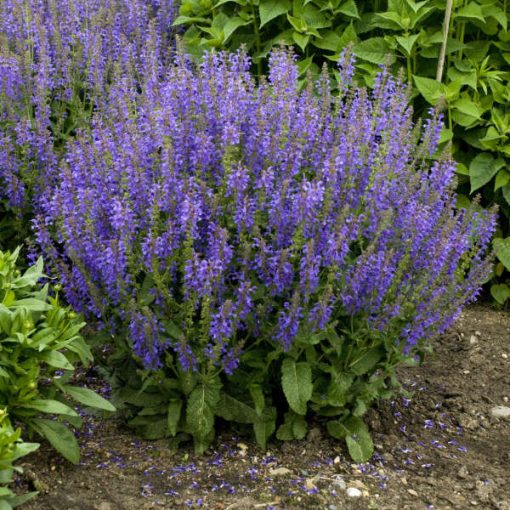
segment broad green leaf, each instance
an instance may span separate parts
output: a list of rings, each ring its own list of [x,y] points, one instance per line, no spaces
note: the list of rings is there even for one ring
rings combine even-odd
[[[381,359],[383,355],[382,349],[379,347],[375,347],[365,352],[360,356],[354,357],[356,358],[350,362],[349,369],[350,371],[357,375],[364,375],[370,372],[377,364]]]
[[[421,95],[425,98],[426,101],[432,105],[436,105],[440,98],[445,94],[445,90],[443,85],[436,80],[424,77],[413,75],[413,78],[416,86]]]
[[[201,384],[194,388],[188,398],[186,413],[186,422],[193,437],[201,443],[209,436],[214,426],[214,418],[220,397],[220,385],[213,383],[208,384]]]
[[[67,385],[62,385],[64,392],[83,405],[93,408],[113,412],[117,409],[109,402],[91,389]]]
[[[45,362],[49,365],[56,368],[67,370],[74,370],[74,366],[70,363],[65,355],[58,351],[46,351],[39,355],[40,359]]]
[[[302,51],[305,51],[306,47],[307,46],[310,39],[310,35],[302,34],[296,31],[294,31],[292,35],[294,41]]]
[[[502,190],[503,196],[507,203],[508,204],[510,205],[510,183],[503,186]]]
[[[251,23],[251,20],[243,20],[242,18],[235,16],[237,17],[232,17],[225,23],[224,28],[224,38],[226,42],[229,38],[236,30],[242,26],[245,26]]]
[[[360,18],[356,3],[354,0],[348,0],[344,2],[335,10],[335,14],[340,13],[352,18]]]
[[[420,35],[421,34],[414,34],[412,35],[396,36],[395,39],[396,39],[398,44],[404,49],[406,55],[410,56],[412,52],[412,50],[416,42]]]
[[[477,19],[483,22],[486,20],[483,15],[482,8],[476,2],[471,2],[466,5],[462,7],[455,12],[452,17],[454,18]]]
[[[336,373],[332,374],[330,383],[328,387],[327,394],[327,398],[328,404],[333,406],[340,407],[345,405],[347,399],[348,391],[352,384],[355,377],[351,374],[343,373]]]
[[[282,364],[282,387],[288,403],[291,409],[298,414],[305,415],[307,410],[307,402],[311,399],[313,389],[311,369],[308,363],[304,362],[296,363],[292,358],[285,358]]]
[[[10,307],[23,307],[33,312],[40,312],[47,311],[51,309],[51,305],[43,301],[33,298],[27,298],[23,299],[17,300],[10,304]]]
[[[504,265],[506,269],[510,271],[510,236],[504,239],[500,238],[494,239],[493,243],[494,251],[497,257]]]
[[[510,297],[510,287],[506,284],[495,284],[491,286],[490,291],[492,296],[498,303],[503,305]]]
[[[226,420],[241,423],[246,423],[248,424],[257,422],[259,419],[257,412],[252,408],[246,404],[223,392],[222,392],[217,409],[216,414]]]
[[[510,179],[510,173],[505,169],[503,169],[498,172],[496,176],[494,189],[495,191],[509,183]]]
[[[329,434],[336,439],[345,439],[351,432],[341,420],[332,420],[327,423],[327,429]]]
[[[168,413],[167,418],[168,428],[172,436],[175,436],[177,433],[178,424],[180,420],[182,411],[182,399],[175,398],[170,400],[168,407]]]
[[[73,433],[62,423],[45,419],[34,419],[30,421],[30,425],[42,436],[47,439],[52,446],[65,458],[74,464],[78,464],[80,456],[80,452],[78,443]]]
[[[267,441],[271,436],[274,432],[276,428],[276,419],[277,415],[276,408],[270,407],[264,414],[259,421],[253,424],[253,427],[257,443],[262,449],[266,449]]]
[[[391,51],[386,41],[381,37],[374,37],[358,43],[354,45],[353,52],[354,50],[355,55],[362,59],[375,64],[385,64],[387,61],[390,65],[395,61],[395,57],[391,53]]]
[[[505,166],[505,161],[501,158],[496,159],[490,153],[480,153],[472,160],[469,169],[471,185],[471,194],[489,182],[496,175],[499,170]]]
[[[373,454],[374,450],[373,442],[368,430],[360,433],[354,436],[350,435],[345,438],[349,454],[354,461],[358,463],[362,463],[368,461]]]
[[[75,410],[63,403],[55,400],[49,399],[35,399],[27,403],[22,406],[23,407],[36,410],[44,413],[55,414],[67,415],[72,416],[78,416]]]
[[[259,7],[260,27],[262,27],[270,21],[275,18],[283,14],[288,13],[291,9],[291,4],[290,0],[280,0],[276,1],[272,0],[260,0]]]
[[[483,112],[480,108],[478,104],[471,100],[467,98],[463,98],[461,97],[452,104],[452,108],[457,110],[466,115],[468,115],[476,119],[480,119]]]

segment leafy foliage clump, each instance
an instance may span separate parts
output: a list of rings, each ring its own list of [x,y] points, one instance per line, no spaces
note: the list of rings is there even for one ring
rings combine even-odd
[[[81,312],[100,318],[115,347],[109,365],[121,399],[133,407],[130,424],[148,437],[173,436],[177,441],[192,437],[197,451],[203,451],[213,439],[215,422],[219,418],[251,427],[261,446],[275,433],[281,441],[304,437],[311,415],[323,417],[332,436],[345,438],[352,456],[359,461],[371,455],[370,436],[361,418],[373,401],[395,390],[394,368],[426,350],[430,338],[445,331],[468,301],[473,300],[491,271],[486,252],[495,224],[494,214],[467,209],[455,210],[455,165],[446,156],[432,161],[442,128],[438,117],[414,127],[405,87],[384,71],[377,76],[372,93],[350,85],[355,66],[346,55],[340,65],[335,97],[327,73],[301,89],[293,55],[280,50],[271,55],[269,77],[257,86],[249,72],[250,62],[244,54],[210,54],[198,68],[180,54],[166,74],[141,92],[132,90],[128,81],[118,80],[111,92],[107,114],[96,118],[92,130],[77,135],[60,170],[60,183],[35,222],[39,243],[60,276],[70,303]]]
[[[79,333],[84,324],[72,310],[61,305],[57,293],[51,296],[49,283],[41,287],[38,283],[44,276],[42,258],[21,275],[16,265],[19,252],[18,248],[14,253],[0,251],[0,413],[7,413],[12,423],[23,425],[30,434],[35,433],[48,440],[56,450],[72,463],[79,463],[79,446],[73,433],[65,423],[79,428],[81,420],[68,398],[89,407],[111,411],[115,410],[111,404],[90,389],[74,386],[69,382],[77,364],[89,365],[93,359],[89,348]],[[9,425],[5,425],[6,441],[22,455],[28,446],[21,444],[16,446],[19,432],[8,433]],[[46,419],[43,415],[48,415],[59,419]]]

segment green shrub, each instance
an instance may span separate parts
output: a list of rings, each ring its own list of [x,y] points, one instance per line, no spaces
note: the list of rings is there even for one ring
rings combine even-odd
[[[29,430],[44,437],[67,459],[74,463],[79,462],[79,449],[77,441],[65,422],[78,428],[81,424],[80,417],[67,401],[68,397],[86,406],[113,411],[113,406],[91,390],[70,385],[69,381],[78,362],[88,365],[93,359],[89,348],[79,333],[84,324],[71,309],[63,307],[59,302],[58,291],[51,295],[49,283],[39,287],[38,282],[44,277],[42,258],[22,274],[17,268],[19,248],[13,252],[0,252],[0,408],[7,411],[13,422],[24,424]],[[60,419],[54,420],[42,418],[43,414],[56,415]]]
[[[14,462],[20,458],[36,450],[40,445],[36,443],[26,443],[21,440],[21,429],[13,430],[5,410],[0,408],[0,510],[9,510],[19,506],[33,497],[38,493],[33,492],[22,495],[17,495],[10,490],[8,486],[13,480],[13,472],[22,473],[22,467],[14,466]]]
[[[302,74],[309,71],[317,75],[323,62],[336,61],[343,48],[352,42],[357,58],[358,78],[370,87],[382,63],[390,62],[395,70],[403,68],[408,81],[415,86],[414,107],[416,114],[421,116],[428,107],[440,104],[444,107],[446,124],[441,140],[443,144],[451,142],[459,179],[459,202],[462,207],[480,192],[483,206],[500,205],[500,226],[494,246],[498,260],[490,293],[502,305],[510,296],[509,276],[510,264],[510,86],[510,41],[508,0],[458,0],[454,3],[446,49],[446,63],[442,84],[435,79],[442,42],[446,0],[415,1],[411,0],[366,1],[342,0],[183,0],[176,23],[186,27],[183,39],[187,50],[197,55],[207,48],[226,48],[232,50],[243,44],[255,58],[260,73],[264,68],[270,48],[277,44],[294,45],[300,56],[299,66]]]

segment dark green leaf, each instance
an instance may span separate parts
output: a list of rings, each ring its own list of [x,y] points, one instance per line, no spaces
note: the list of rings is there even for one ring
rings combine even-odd
[[[214,418],[220,398],[220,386],[214,382],[209,384],[201,384],[194,388],[190,394],[188,400],[186,412],[186,422],[188,427],[194,438],[201,444],[210,434],[214,426]]]
[[[47,399],[35,399],[27,403],[22,406],[23,407],[36,410],[44,413],[55,414],[67,415],[72,416],[78,416],[75,410],[66,405],[61,402],[55,400]]]
[[[480,153],[472,160],[469,169],[471,185],[471,193],[472,193],[486,184],[496,175],[499,170],[505,166],[504,160],[500,158],[496,159],[489,153]]]
[[[82,404],[89,407],[103,410],[113,412],[117,409],[109,402],[91,389],[86,388],[67,385],[62,385],[63,388],[66,394],[70,395],[73,399]]]
[[[394,62],[394,56],[391,55],[390,49],[383,37],[374,37],[358,43],[354,45],[354,53],[361,59],[377,64],[383,64],[387,62],[390,64]]]
[[[376,347],[364,352],[361,356],[357,356],[350,364],[349,367],[350,371],[357,375],[363,375],[369,373],[377,364],[381,360],[384,353],[380,347]]]
[[[34,419],[30,421],[30,425],[42,436],[65,458],[74,464],[79,464],[80,452],[78,443],[73,433],[62,423],[45,419]]]
[[[281,378],[283,390],[290,408],[298,414],[305,415],[307,410],[307,403],[311,397],[313,391],[311,369],[308,363],[304,362],[296,363],[292,358],[285,358],[282,364],[282,376]]]
[[[291,9],[291,2],[288,0],[280,0],[276,1],[272,0],[260,0],[259,6],[260,28],[273,19],[283,14],[288,13]]]
[[[490,289],[491,295],[499,304],[503,305],[510,297],[510,287],[506,284],[493,284]]]
[[[171,399],[168,406],[168,414],[167,418],[168,424],[168,428],[172,436],[176,436],[177,432],[178,424],[179,423],[182,411],[182,399]]]
[[[257,422],[259,419],[257,412],[252,408],[246,404],[223,392],[222,392],[217,409],[216,414],[226,420],[241,423],[246,423],[248,424]]]
[[[510,237],[504,238],[506,239],[498,238],[493,241],[494,251],[497,257],[504,265],[506,269],[510,271]]]

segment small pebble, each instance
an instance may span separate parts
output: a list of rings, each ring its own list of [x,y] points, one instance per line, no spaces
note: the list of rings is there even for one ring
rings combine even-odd
[[[478,343],[478,339],[475,335],[471,335],[470,338],[470,344],[473,345],[477,344]]]
[[[458,478],[462,479],[466,479],[467,478],[469,474],[466,466],[464,464],[459,470],[457,474]]]
[[[279,468],[272,469],[268,472],[273,476],[283,476],[291,474],[293,472],[289,469],[284,467],[281,467]]]
[[[494,407],[491,410],[491,416],[498,418],[510,418],[510,407],[506,406],[499,405]]]
[[[349,487],[346,491],[347,496],[353,498],[358,498],[362,496],[362,492],[360,489],[353,487]]]
[[[407,492],[411,495],[415,497],[419,496],[418,495],[417,491],[416,491],[413,489],[408,489]]]
[[[504,353],[501,354],[503,355],[501,355],[503,359],[508,359],[508,354]]]

